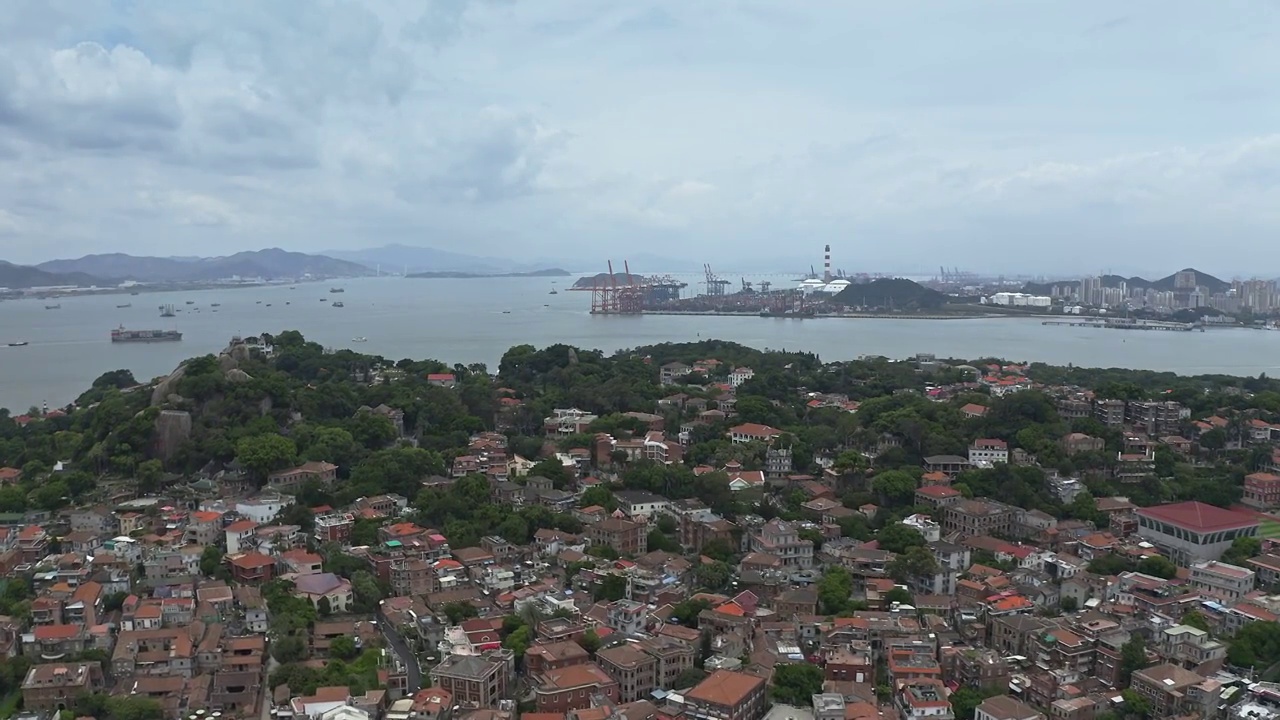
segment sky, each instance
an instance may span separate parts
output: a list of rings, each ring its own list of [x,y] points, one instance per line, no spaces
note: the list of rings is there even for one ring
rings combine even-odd
[[[690,257],[722,267],[771,261],[820,265],[822,244],[832,244],[835,266],[851,272],[904,272],[945,266],[1006,273],[1169,272],[1189,265],[1226,276],[1280,276],[1280,6],[1278,0],[969,0],[613,0],[7,0],[0,16],[0,259],[23,263],[102,252],[208,256],[272,246],[310,252],[403,243],[487,256],[571,258],[587,265],[634,256]]]

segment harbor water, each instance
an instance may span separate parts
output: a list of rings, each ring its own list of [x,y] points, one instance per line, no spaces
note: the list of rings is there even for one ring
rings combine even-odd
[[[181,292],[0,301],[0,406],[17,413],[46,402],[52,407],[70,402],[104,371],[125,368],[142,381],[170,372],[183,359],[223,349],[231,337],[293,329],[328,347],[346,347],[391,358],[434,358],[450,363],[486,362],[492,371],[511,345],[563,343],[608,352],[648,344],[718,338],[761,348],[811,351],[830,361],[877,354],[900,359],[922,353],[961,358],[1000,357],[1013,361],[1038,361],[1085,366],[1142,368],[1192,374],[1275,375],[1280,369],[1280,332],[1240,329],[1211,329],[1206,332],[1101,332],[1094,328],[1047,326],[1039,319],[793,319],[689,315],[591,316],[589,293],[567,292],[571,278],[433,279],[383,278],[322,283]],[[128,329],[181,331],[181,343],[111,343],[110,331],[122,325]],[[160,318],[159,306],[169,304],[180,310],[173,318]],[[22,341],[29,345],[9,348],[6,343]],[[345,293],[328,292],[336,283]]]

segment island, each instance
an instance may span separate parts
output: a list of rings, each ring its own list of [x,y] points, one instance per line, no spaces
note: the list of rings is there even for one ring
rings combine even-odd
[[[405,275],[406,278],[423,279],[471,279],[494,278],[531,278],[554,277],[567,277],[573,274],[560,268],[550,268],[524,272],[507,272],[503,273],[491,272],[476,272],[442,271],[412,273]]]

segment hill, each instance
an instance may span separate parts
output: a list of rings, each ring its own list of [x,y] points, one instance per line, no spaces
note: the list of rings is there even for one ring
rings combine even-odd
[[[372,275],[372,271],[359,264],[323,256],[292,252],[273,248],[256,251],[247,251],[224,257],[204,258],[170,258],[138,256],[117,253],[85,256],[80,258],[49,261],[36,267],[50,273],[83,273],[97,277],[144,282],[207,282],[231,277],[296,278],[306,275],[317,277],[352,277]]]
[[[1159,291],[1174,291],[1177,272],[1153,281],[1136,276],[1127,278],[1119,275],[1101,275],[1102,287],[1117,288],[1123,283],[1127,288],[1152,289]],[[1192,268],[1188,268],[1178,272],[1190,272],[1195,274],[1197,286],[1206,287],[1211,294],[1224,292],[1231,287],[1231,283]],[[1066,280],[1046,283],[1027,283],[1022,291],[1030,294],[1049,295],[1055,287],[1060,288],[1078,289],[1082,283],[1078,280]]]
[[[833,298],[834,302],[850,307],[874,309],[914,310],[937,309],[949,302],[949,297],[945,294],[904,278],[880,278],[867,283],[855,284],[848,286]]]
[[[17,265],[0,260],[0,288],[18,289],[25,288],[55,286],[78,286],[82,287],[114,284],[109,281],[80,272],[53,272],[34,267]]]
[[[624,272],[613,273],[612,279],[608,272],[579,278],[571,287],[578,288],[605,287],[611,284],[625,285],[631,282],[641,282],[645,280],[645,277],[634,273],[629,275]]]
[[[569,272],[559,268],[551,268],[525,272],[489,273],[481,273],[454,271],[443,271],[410,273],[404,277],[419,279],[470,279],[493,278],[527,278],[550,277],[565,277],[572,276]]]
[[[371,268],[381,267],[383,272],[392,273],[456,272],[482,274],[491,274],[530,271],[546,267],[546,263],[537,266],[508,259],[468,255],[429,247],[392,244],[379,247],[354,250],[340,250],[326,251],[325,255],[364,265]]]

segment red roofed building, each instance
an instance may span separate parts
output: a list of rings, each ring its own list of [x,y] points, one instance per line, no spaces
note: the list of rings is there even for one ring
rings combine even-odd
[[[427,375],[427,380],[429,384],[441,387],[450,388],[456,386],[456,378],[454,374],[450,373],[431,373]]]
[[[942,507],[959,501],[964,497],[960,491],[945,485],[929,485],[917,489],[915,494],[916,504],[932,507]]]
[[[711,720],[757,720],[765,715],[769,708],[766,682],[763,678],[746,673],[723,670],[717,670],[684,695],[684,701],[690,716]]]
[[[977,439],[970,447],[968,453],[969,463],[975,465],[984,465],[998,463],[1007,463],[1009,456],[1008,444],[1004,440],[996,439]]]
[[[1244,480],[1243,504],[1262,510],[1269,510],[1280,506],[1280,475],[1266,472],[1260,472],[1247,475]]]
[[[1137,509],[1139,536],[1154,545],[1178,565],[1187,566],[1202,560],[1217,560],[1236,538],[1257,536],[1259,525],[1257,518],[1251,514],[1228,510],[1196,501],[1178,503]]]
[[[730,438],[734,443],[757,442],[770,443],[782,435],[782,431],[769,426],[753,423],[746,423],[732,427],[729,431]]]
[[[275,578],[276,558],[254,551],[245,553],[229,558],[228,561],[233,579],[242,583],[262,583]]]
[[[20,469],[9,467],[0,467],[0,485],[12,484],[18,482],[21,478],[22,472]]]

